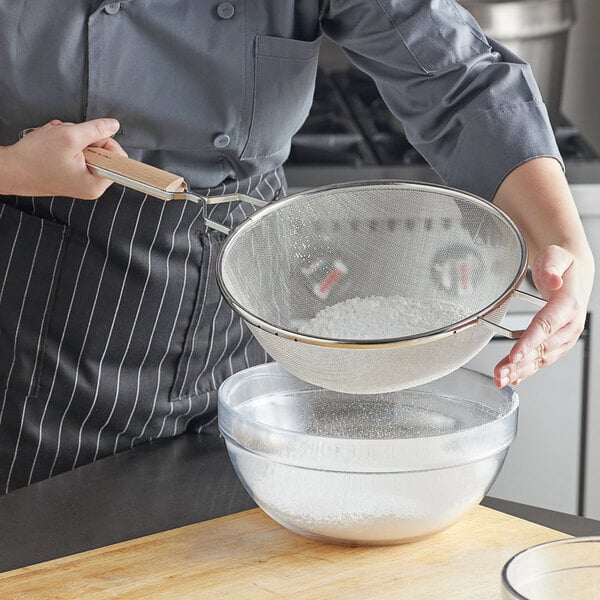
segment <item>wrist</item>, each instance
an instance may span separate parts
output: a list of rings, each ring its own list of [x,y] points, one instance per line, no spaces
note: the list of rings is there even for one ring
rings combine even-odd
[[[18,162],[15,158],[14,146],[0,146],[0,195],[19,195],[21,178],[19,174]]]

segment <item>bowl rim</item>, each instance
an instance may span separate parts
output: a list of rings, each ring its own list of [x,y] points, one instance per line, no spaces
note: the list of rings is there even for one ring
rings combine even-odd
[[[520,551],[513,555],[504,565],[501,572],[501,579],[502,585],[505,591],[511,593],[513,600],[531,600],[519,592],[513,585],[508,576],[508,570],[526,555],[545,550],[547,548],[558,546],[566,546],[574,544],[579,544],[600,543],[600,535],[593,535],[589,536],[571,536],[541,543],[531,546]]]
[[[267,376],[281,376],[298,382],[308,390],[321,388],[298,378],[276,362],[270,362],[242,370],[234,374],[222,383],[218,391],[218,428],[227,441],[231,440],[240,448],[282,464],[327,470],[359,472],[428,471],[479,462],[503,451],[512,443],[516,434],[516,418],[519,406],[519,396],[511,386],[493,389],[510,400],[510,407],[508,411],[491,421],[456,431],[430,436],[400,438],[396,437],[363,439],[337,436],[326,436],[313,433],[307,433],[251,420],[229,404],[224,398],[231,387],[237,384],[241,378],[251,374],[263,374]],[[398,465],[393,468],[362,469],[358,468],[351,469],[316,467],[305,464],[297,464],[287,455],[275,455],[264,448],[264,444],[257,443],[253,445],[242,442],[228,427],[231,418],[244,427],[270,441],[277,440],[282,448],[284,441],[292,446],[301,439],[332,446],[348,446],[366,452],[376,452],[385,453],[386,448],[397,450],[405,447],[409,453],[426,456],[432,452],[431,443],[446,447],[448,451],[447,459],[430,463],[424,460],[404,468]],[[453,453],[466,437],[483,440],[481,451],[467,458],[463,456],[459,461]],[[515,419],[513,434],[493,443],[485,443],[490,436],[490,427],[500,428],[508,419]],[[451,377],[458,371],[466,372],[471,377],[475,377],[489,385],[493,378],[468,368],[462,367],[445,377]],[[433,381],[423,385],[428,386],[437,383]],[[336,461],[331,459],[332,465]]]

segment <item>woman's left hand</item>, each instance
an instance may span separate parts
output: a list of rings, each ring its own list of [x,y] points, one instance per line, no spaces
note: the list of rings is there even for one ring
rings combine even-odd
[[[544,248],[538,253],[532,266],[533,280],[542,297],[547,300],[547,304],[537,313],[521,337],[514,345],[508,355],[499,362],[494,371],[494,383],[500,387],[508,384],[517,385],[525,378],[555,361],[574,346],[583,330],[585,323],[590,286],[575,256],[567,250],[557,245],[551,245]]]
[[[506,356],[495,366],[494,379],[496,386],[514,385],[558,359],[574,346],[584,328],[588,304],[594,279],[594,259],[565,176],[558,161],[547,157],[540,157],[526,162],[515,169],[506,177],[495,195],[494,202],[510,216],[523,233],[527,245],[534,284],[547,303],[535,316],[528,327]]]

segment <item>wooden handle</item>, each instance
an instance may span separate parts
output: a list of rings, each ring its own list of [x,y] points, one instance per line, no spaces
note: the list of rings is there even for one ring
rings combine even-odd
[[[183,192],[187,190],[186,183],[182,177],[132,159],[124,157],[118,154],[99,147],[87,147],[83,150],[87,166],[96,167],[127,178],[139,183],[168,192]]]

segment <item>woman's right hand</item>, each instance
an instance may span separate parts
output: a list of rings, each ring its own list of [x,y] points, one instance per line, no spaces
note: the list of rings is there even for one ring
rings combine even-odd
[[[62,196],[85,199],[95,199],[101,196],[112,182],[105,178],[92,174],[86,166],[83,151],[87,146],[100,146],[126,157],[125,151],[112,137],[121,127],[116,119],[102,118],[75,124],[54,120],[30,132],[12,146],[0,147],[0,193],[23,196]]]

